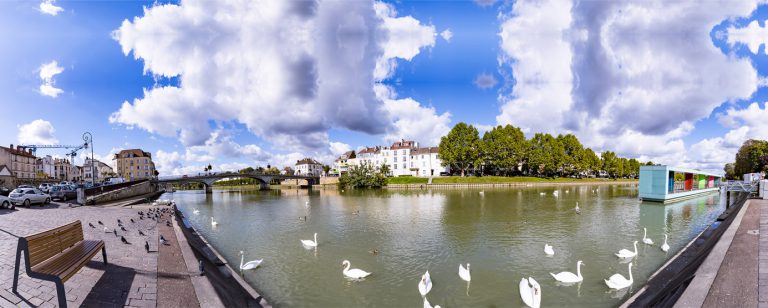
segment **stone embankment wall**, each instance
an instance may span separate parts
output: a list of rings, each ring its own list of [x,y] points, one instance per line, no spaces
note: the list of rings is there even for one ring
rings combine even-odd
[[[141,182],[130,186],[100,194],[93,196],[89,196],[87,200],[87,204],[96,204],[103,203],[120,200],[132,197],[146,194],[151,193],[156,191],[156,187],[151,182],[147,181],[143,181]]]
[[[559,186],[582,185],[604,185],[627,184],[637,184],[637,181],[597,181],[577,182],[522,182],[500,183],[458,183],[436,184],[389,184],[384,188],[395,189],[435,189],[474,188],[514,187],[523,187],[546,186]]]

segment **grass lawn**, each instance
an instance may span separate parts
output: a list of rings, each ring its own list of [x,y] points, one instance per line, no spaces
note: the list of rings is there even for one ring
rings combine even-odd
[[[416,177],[410,176],[405,176],[403,177],[388,177],[387,180],[387,184],[425,184],[429,181],[428,180],[427,178]]]
[[[550,178],[528,177],[511,177],[489,176],[479,177],[471,176],[467,177],[453,176],[448,177],[437,177],[433,178],[433,184],[471,183],[504,183],[525,182],[540,183],[563,182],[565,183],[570,182],[609,182],[614,181],[607,179],[585,178],[580,179],[574,178]],[[638,181],[636,180],[622,179],[622,181]]]

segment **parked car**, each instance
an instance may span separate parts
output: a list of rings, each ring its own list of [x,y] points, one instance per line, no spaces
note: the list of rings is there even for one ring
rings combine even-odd
[[[77,198],[76,188],[68,185],[56,185],[51,188],[51,199],[65,201],[71,199]]]
[[[49,190],[52,185],[52,184],[47,183],[43,183],[39,185],[39,187],[37,188],[46,193],[49,193]]]
[[[41,204],[41,205],[50,203],[51,199],[50,195],[43,192],[38,189],[32,188],[18,188],[13,191],[9,195],[11,202],[15,205],[23,205],[26,207],[30,207],[31,204]]]
[[[11,199],[5,196],[0,195],[0,208],[15,209],[15,205],[12,203]]]
[[[11,190],[5,187],[0,187],[0,196],[6,196],[6,197],[10,194]]]
[[[20,185],[16,187],[18,188],[34,188],[33,186],[24,184],[25,185]]]

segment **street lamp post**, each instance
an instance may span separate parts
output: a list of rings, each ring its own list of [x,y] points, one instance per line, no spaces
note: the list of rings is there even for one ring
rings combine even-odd
[[[91,180],[92,178],[92,184],[96,184],[96,176],[94,168],[95,167],[94,160],[94,152],[93,147],[92,134],[89,132],[85,132],[83,135],[83,139],[87,146],[89,146],[91,150],[91,169],[92,175]]]

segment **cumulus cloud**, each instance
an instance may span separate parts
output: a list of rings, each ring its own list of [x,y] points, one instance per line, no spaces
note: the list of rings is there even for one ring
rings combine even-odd
[[[440,33],[440,35],[446,42],[450,42],[453,36],[453,32],[449,29],[446,29]]]
[[[439,115],[434,107],[423,107],[416,101],[410,98],[403,99],[389,99],[385,101],[384,109],[388,112],[389,116],[393,121],[393,129],[387,133],[384,139],[388,142],[393,142],[402,139],[416,140],[425,145],[435,146],[439,144],[440,138],[450,131],[449,125],[451,114],[446,112]]]
[[[493,74],[481,73],[475,79],[473,83],[479,88],[485,90],[485,89],[489,89],[495,87],[498,83],[498,81]]]
[[[41,119],[37,119],[29,123],[21,125],[17,125],[18,131],[17,137],[19,144],[58,144],[58,139],[54,136],[55,130],[53,126],[50,122]]]
[[[515,83],[510,93],[504,93],[501,98],[502,107],[496,122],[520,126],[528,133],[541,131],[555,133],[574,132],[589,145],[601,150],[617,148],[627,156],[666,160],[671,163],[687,161],[672,152],[685,149],[682,137],[690,133],[694,123],[709,116],[716,107],[726,102],[747,99],[754,93],[761,82],[749,59],[724,54],[714,46],[710,34],[714,26],[727,19],[749,15],[756,7],[758,1],[675,1],[659,5],[654,2],[620,1],[601,2],[581,1],[576,5],[570,0],[545,0],[541,1],[518,1],[512,7],[512,11],[501,15],[502,25],[500,30],[503,64],[510,69]]]
[[[249,131],[288,151],[327,151],[329,143],[328,130],[333,127],[373,134],[382,134],[388,130],[389,122],[374,88],[382,80],[389,77],[398,59],[411,60],[423,48],[433,46],[436,34],[433,26],[425,26],[411,16],[399,17],[391,6],[379,2],[355,1],[265,1],[261,2],[188,0],[177,4],[156,5],[146,9],[143,16],[125,21],[113,34],[124,53],[144,62],[144,69],[147,74],[180,78],[179,86],[168,86],[146,89],[143,97],[125,103],[109,117],[110,122],[143,129],[165,136],[177,136],[186,147],[204,146],[214,130],[212,123],[235,121],[246,125]]]
[[[55,87],[55,82],[54,77],[64,71],[63,67],[59,66],[57,61],[51,61],[51,62],[42,64],[39,69],[39,76],[42,82],[39,88],[39,90],[42,95],[51,97],[55,98],[63,92],[63,90]]]
[[[351,146],[348,144],[340,142],[331,142],[330,145],[330,151],[332,155],[337,156],[338,156],[346,152],[351,151]]]
[[[41,13],[50,15],[55,16],[59,13],[63,11],[63,8],[55,5],[55,0],[43,0],[39,5],[39,9]]]
[[[732,46],[738,44],[743,44],[747,46],[752,53],[757,54],[759,51],[760,46],[765,45],[768,40],[768,29],[765,27],[760,25],[758,21],[754,20],[747,27],[738,28],[734,26],[730,26],[726,31],[728,44]],[[764,49],[764,53],[768,54],[768,49]]]

